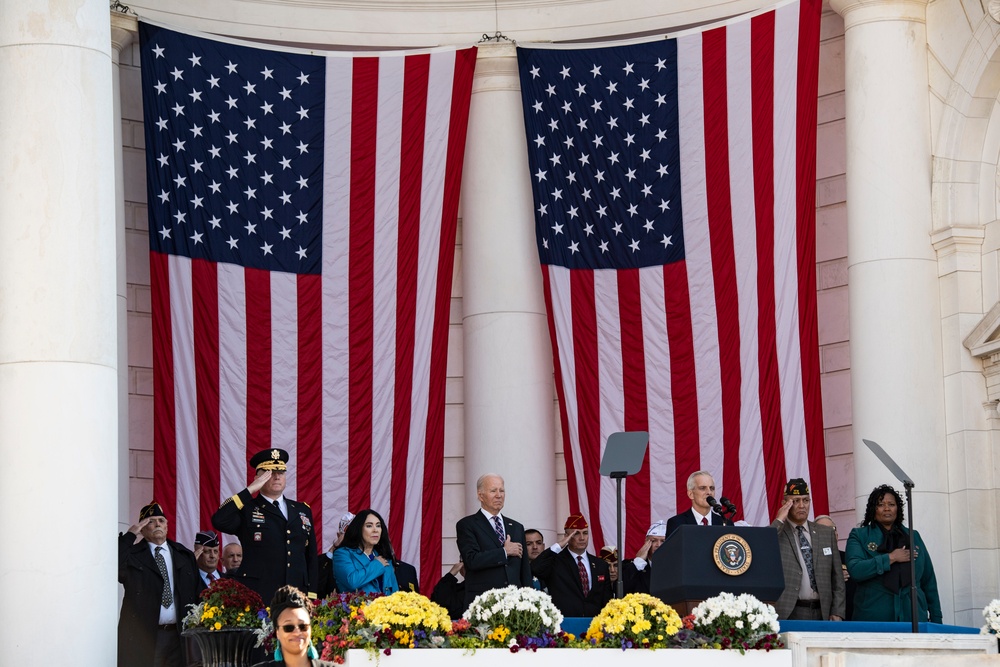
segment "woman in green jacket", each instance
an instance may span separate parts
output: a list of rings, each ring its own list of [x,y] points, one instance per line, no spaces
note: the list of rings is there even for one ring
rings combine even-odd
[[[911,621],[910,587],[911,583],[909,540],[908,529],[902,526],[903,500],[892,486],[883,485],[874,489],[868,499],[864,520],[861,525],[851,531],[846,547],[846,561],[851,578],[857,582],[853,617],[853,621]],[[942,614],[936,581],[930,557],[918,533],[914,531],[914,550],[916,586],[918,602],[918,621],[942,622]]]

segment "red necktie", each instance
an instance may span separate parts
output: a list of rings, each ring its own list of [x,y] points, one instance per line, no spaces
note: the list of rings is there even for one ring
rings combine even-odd
[[[577,556],[578,564],[578,570],[582,588],[584,595],[589,594],[589,580],[586,567],[583,561],[582,555]]]
[[[706,517],[703,517],[700,524],[708,526],[708,521]]]

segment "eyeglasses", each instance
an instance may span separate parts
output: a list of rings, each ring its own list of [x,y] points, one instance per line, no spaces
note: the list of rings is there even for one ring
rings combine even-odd
[[[301,632],[307,632],[310,628],[311,623],[301,623],[297,624],[286,624],[279,626],[285,633],[292,633],[297,629]]]

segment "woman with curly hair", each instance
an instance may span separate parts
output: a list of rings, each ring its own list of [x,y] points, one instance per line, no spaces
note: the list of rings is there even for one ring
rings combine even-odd
[[[852,621],[912,621],[910,596],[911,582],[910,559],[914,558],[919,621],[942,622],[942,614],[935,576],[930,557],[919,534],[914,530],[914,553],[909,550],[909,530],[902,525],[904,503],[898,492],[891,486],[883,485],[874,489],[869,496],[863,522],[850,532],[845,551],[849,574],[857,583]]]
[[[275,630],[278,645],[274,654],[274,660],[257,663],[254,667],[275,667],[281,665],[288,667],[334,667],[335,663],[318,659],[319,655],[311,640],[311,616],[312,604],[303,592],[294,587],[284,586],[276,591],[270,605],[270,617]]]
[[[357,513],[346,529],[341,545],[333,554],[333,571],[337,590],[343,593],[348,592],[377,593],[388,595],[399,590],[394,568],[394,555],[385,523],[380,515],[372,509],[366,509]]]

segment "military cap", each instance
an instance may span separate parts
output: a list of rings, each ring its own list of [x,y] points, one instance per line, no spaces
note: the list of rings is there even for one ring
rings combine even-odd
[[[250,460],[250,466],[257,470],[286,471],[289,458],[288,452],[282,449],[274,448],[270,448],[256,453]]]
[[[165,517],[161,506],[154,500],[140,509],[139,520],[141,520],[153,517]]]
[[[793,478],[788,480],[785,489],[784,495],[789,496],[806,496],[810,495],[808,486],[804,479],[800,478]]]
[[[217,534],[212,531],[199,531],[196,535],[194,544],[197,546],[214,547],[219,547],[219,540]]]

